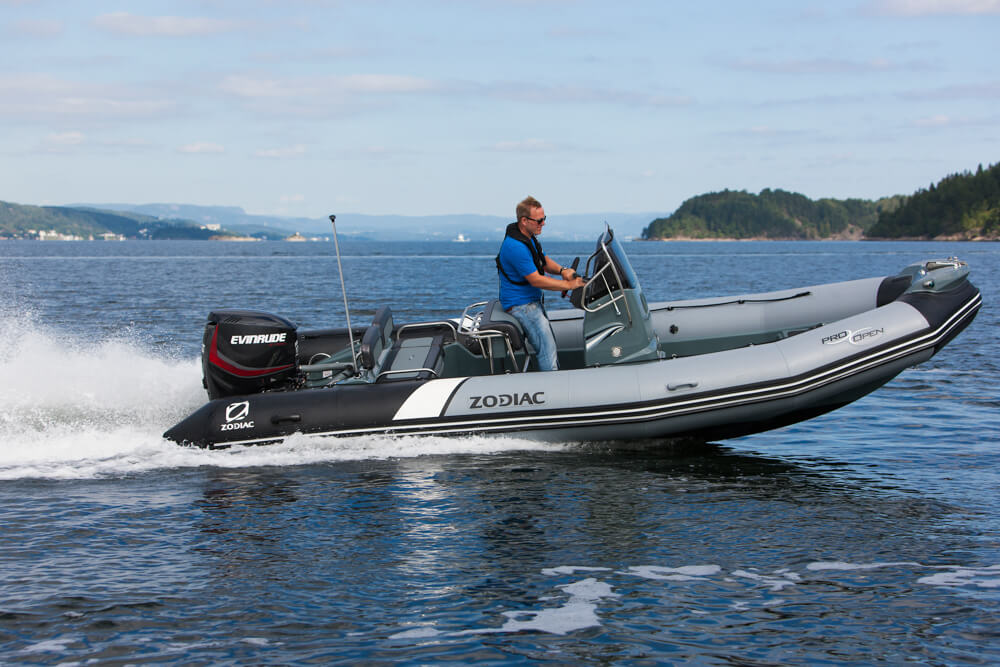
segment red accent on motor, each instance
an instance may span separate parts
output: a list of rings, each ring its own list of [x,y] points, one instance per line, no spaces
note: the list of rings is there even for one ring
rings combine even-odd
[[[211,399],[286,388],[297,376],[297,338],[295,325],[283,318],[267,313],[242,310],[215,310],[207,318],[203,340],[202,359],[204,385]]]

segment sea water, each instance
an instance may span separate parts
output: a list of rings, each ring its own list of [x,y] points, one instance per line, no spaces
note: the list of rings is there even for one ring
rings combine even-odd
[[[976,321],[937,356],[849,407],[804,423],[744,438],[699,445],[666,442],[541,444],[512,437],[290,439],[279,445],[210,451],[179,447],[162,439],[162,432],[205,401],[198,358],[204,317],[212,308],[235,307],[275,311],[308,330],[346,324],[333,249],[326,244],[179,242],[0,242],[0,662],[18,664],[262,664],[335,663],[780,664],[866,663],[995,664],[1000,661],[1000,446],[997,244],[956,243],[626,243],[650,301],[755,292],[894,273],[911,262],[954,255],[970,262],[985,304]],[[457,316],[465,305],[495,295],[494,243],[383,243],[341,242],[353,325],[364,325],[381,303],[391,305],[397,322]],[[549,243],[545,249],[563,264],[592,252],[592,244]]]

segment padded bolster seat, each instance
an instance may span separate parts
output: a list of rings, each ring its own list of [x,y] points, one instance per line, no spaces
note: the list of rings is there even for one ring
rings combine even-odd
[[[487,303],[482,312],[482,317],[478,323],[477,329],[478,333],[498,332],[507,336],[514,351],[524,349],[524,335],[520,322],[512,315],[504,311],[498,298]],[[466,347],[474,352],[478,352],[480,348],[478,343],[472,340],[466,340]]]
[[[360,355],[361,367],[374,370],[384,350],[390,347],[394,325],[391,309],[387,306],[382,306],[376,311],[372,323],[365,332],[361,344]]]
[[[397,341],[392,348],[380,372],[377,382],[386,382],[408,380],[425,380],[439,376],[443,368],[443,354],[444,338],[441,334],[433,336],[417,337],[409,337]]]

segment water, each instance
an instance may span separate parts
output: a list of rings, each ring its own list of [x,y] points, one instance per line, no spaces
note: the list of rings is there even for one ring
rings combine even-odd
[[[639,448],[579,443],[544,445],[512,438],[291,439],[281,445],[210,452],[176,447],[159,434],[204,401],[198,358],[203,317],[212,307],[244,307],[280,313],[308,329],[345,324],[332,248],[321,244],[174,242],[99,243],[3,242],[0,256],[0,662],[21,664],[174,662],[188,664],[404,663],[791,664],[855,663],[994,664],[1000,661],[1000,477],[997,460],[1000,407],[997,245],[958,243],[627,243],[650,300],[751,292],[891,273],[914,261],[955,254],[970,262],[985,304],[976,322],[935,358],[846,409],[783,430],[696,447],[645,441]],[[493,244],[379,244],[342,242],[354,324],[365,323],[380,303],[391,304],[397,321],[456,316],[463,305],[494,295]],[[545,249],[563,263],[591,251],[591,244],[549,243]]]

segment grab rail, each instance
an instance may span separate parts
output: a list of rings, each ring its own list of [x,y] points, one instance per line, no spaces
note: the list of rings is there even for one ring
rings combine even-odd
[[[595,308],[589,308],[582,298],[579,305],[587,312],[596,313],[614,304],[616,314],[620,316],[622,314],[616,302],[621,300],[625,301],[626,314],[629,326],[633,325],[630,307],[624,291],[623,282],[611,255],[602,237],[600,244],[600,251],[596,251],[589,257],[586,265],[589,270],[592,261],[602,250],[605,256],[606,262],[583,286],[584,296],[588,287],[594,283],[599,277],[603,280],[605,289],[611,299]],[[612,296],[612,289],[604,272],[610,267],[617,283],[621,289],[621,293],[616,296]]]
[[[354,367],[350,362],[335,362],[332,363],[304,364],[299,366],[299,370],[303,372],[333,371],[342,370]]]
[[[403,331],[409,328],[425,328],[441,326],[447,326],[452,332],[457,341],[457,330],[454,323],[450,321],[442,321],[411,323],[402,325],[394,332],[397,339]]]
[[[484,340],[495,338],[502,338],[510,358],[517,369],[516,359],[510,338],[506,333],[492,329],[479,330],[479,327],[486,311],[482,309],[474,315],[469,314],[470,310],[488,305],[491,301],[481,301],[469,305],[463,311],[457,331],[478,343],[482,356],[488,360],[491,375],[495,372],[492,345],[484,345]],[[525,365],[521,372],[525,371],[530,360],[530,355],[525,354]]]
[[[375,378],[376,383],[378,379],[385,375],[426,372],[431,373],[434,377],[438,377],[439,375],[437,371],[430,368],[422,367],[420,368],[403,369],[393,370],[388,370],[380,371]]]

